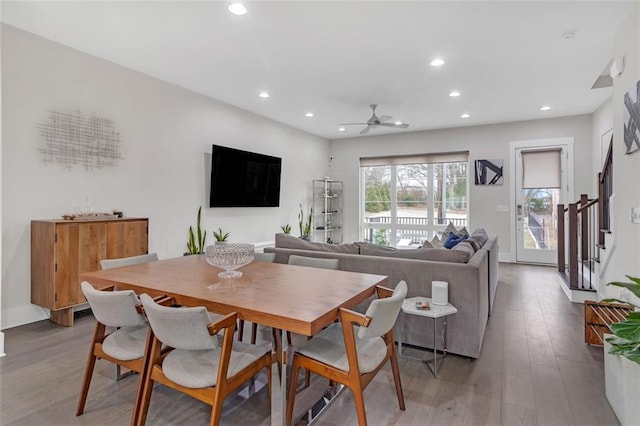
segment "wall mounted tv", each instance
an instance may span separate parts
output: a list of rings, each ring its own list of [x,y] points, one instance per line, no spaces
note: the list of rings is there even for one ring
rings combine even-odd
[[[210,196],[210,207],[278,207],[280,195],[281,165],[281,158],[215,145],[213,145],[212,154]]]

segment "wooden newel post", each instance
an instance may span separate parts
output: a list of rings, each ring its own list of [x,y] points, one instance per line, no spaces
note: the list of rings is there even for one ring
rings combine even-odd
[[[558,272],[565,274],[565,221],[564,204],[557,204],[557,252]]]
[[[569,224],[568,229],[569,251],[569,259],[568,263],[569,281],[570,288],[577,288],[578,282],[578,240],[577,242],[578,234],[578,215],[577,211],[578,203],[572,203],[568,205],[568,212]]]

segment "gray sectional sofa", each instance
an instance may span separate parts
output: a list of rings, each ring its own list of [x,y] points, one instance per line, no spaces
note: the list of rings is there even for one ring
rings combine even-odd
[[[402,250],[365,243],[331,244],[308,242],[286,234],[276,234],[274,247],[265,247],[264,252],[276,254],[275,262],[287,263],[290,255],[339,259],[339,270],[386,275],[389,279],[389,287],[395,287],[400,280],[406,280],[408,287],[408,297],[421,296],[431,297],[431,282],[435,280],[448,281],[449,301],[459,310],[456,314],[448,317],[448,352],[473,358],[479,358],[486,327],[494,300],[497,284],[498,252],[497,236],[488,236],[484,234],[452,250],[439,248],[423,248],[412,250]],[[402,333],[402,342],[430,349],[433,345],[433,329],[431,319],[401,313],[394,329],[396,338]],[[441,337],[436,346],[441,349],[442,342]]]

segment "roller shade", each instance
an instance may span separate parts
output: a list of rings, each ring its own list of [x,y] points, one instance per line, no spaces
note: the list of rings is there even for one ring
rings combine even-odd
[[[394,156],[372,157],[360,157],[360,167],[384,166],[389,165],[431,164],[436,163],[468,162],[469,152],[467,151],[460,151],[456,152],[423,154],[403,155]]]
[[[561,156],[562,150],[558,148],[556,149],[551,149],[524,151],[522,153],[523,176],[522,189],[547,188],[561,188]]]

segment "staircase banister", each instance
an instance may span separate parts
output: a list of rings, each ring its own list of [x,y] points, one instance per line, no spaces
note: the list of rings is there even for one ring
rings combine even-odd
[[[579,213],[585,209],[589,208],[590,207],[599,202],[600,201],[596,198],[597,199],[591,199],[585,204],[581,206],[577,209],[578,214]],[[580,202],[576,203],[577,204]]]

